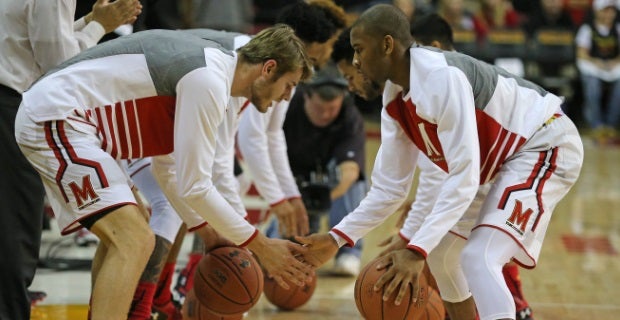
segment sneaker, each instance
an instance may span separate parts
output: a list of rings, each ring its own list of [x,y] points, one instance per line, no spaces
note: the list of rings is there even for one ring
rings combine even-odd
[[[181,311],[181,307],[175,300],[169,300],[167,304],[161,305],[157,305],[153,304],[151,312],[151,320],[181,320],[183,319]]]
[[[28,290],[27,292],[31,303],[31,307],[44,300],[47,296],[47,295],[45,292],[41,291],[32,291]]]
[[[191,253],[189,256],[189,260],[184,268],[180,270],[174,288],[174,290],[180,298],[182,302],[187,294],[193,287],[193,280],[195,271],[203,255],[198,253]]]
[[[354,255],[350,254],[343,254],[336,258],[333,269],[330,272],[334,275],[351,277],[355,277],[359,274],[361,265],[360,258]]]
[[[83,228],[79,230],[78,230],[75,235],[74,240],[76,244],[77,245],[81,247],[87,247],[91,245],[95,245],[98,244],[99,240],[97,236],[89,231],[88,229]]]
[[[516,320],[533,320],[533,313],[527,302],[527,301],[516,296],[512,296],[515,302],[515,306],[517,311],[516,314]]]
[[[516,319],[519,320],[534,320],[534,318],[532,316],[532,311],[530,307],[524,307],[526,308],[517,311],[516,315]]]

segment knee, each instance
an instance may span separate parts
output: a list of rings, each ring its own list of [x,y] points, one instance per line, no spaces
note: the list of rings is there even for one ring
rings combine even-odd
[[[113,237],[108,237],[106,242],[105,237],[101,240],[111,248],[115,249],[120,253],[128,258],[147,257],[152,253],[155,245],[155,235],[144,219],[138,223],[128,224],[121,228],[119,228],[113,232]]]
[[[155,235],[150,229],[146,228],[135,228],[129,227],[129,233],[119,241],[116,245],[122,250],[130,252],[134,252],[140,254],[145,252],[149,254],[151,253],[155,245]]]
[[[448,271],[445,266],[447,266],[445,256],[439,256],[434,254],[432,251],[427,258],[427,263],[431,272],[436,279],[441,279],[448,275]]]
[[[144,253],[149,257],[155,246],[155,242],[156,242],[154,233],[146,221],[143,225],[142,223],[139,228],[136,228],[135,232],[132,232],[133,239],[128,243],[133,247],[135,244],[135,249],[140,251],[140,253]]]
[[[471,246],[466,245],[463,249],[460,255],[460,261],[463,271],[466,275],[468,277],[479,272],[484,264],[484,257],[476,250]]]

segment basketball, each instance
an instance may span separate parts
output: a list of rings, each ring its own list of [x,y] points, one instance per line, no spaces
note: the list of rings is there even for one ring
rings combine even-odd
[[[379,259],[375,259],[367,264],[360,273],[356,281],[354,295],[357,308],[363,317],[368,320],[412,320],[417,319],[415,315],[422,313],[426,306],[429,292],[429,287],[426,278],[426,272],[421,272],[419,281],[421,288],[417,303],[406,303],[412,299],[413,288],[410,284],[403,300],[399,306],[394,303],[398,290],[393,293],[388,301],[382,301],[383,289],[377,292],[374,291],[373,286],[384,273],[387,269],[377,270],[376,267]]]
[[[222,316],[216,315],[211,312],[198,301],[195,294],[193,289],[190,289],[186,296],[181,310],[182,316],[184,320],[239,320],[243,319],[243,314],[234,315],[230,316]]]
[[[446,313],[442,300],[438,292],[430,287],[427,302],[424,309],[419,312],[420,313],[415,313],[414,320],[444,320]]]
[[[310,283],[305,283],[304,286],[298,286],[292,283],[287,282],[290,288],[289,290],[282,288],[275,280],[265,276],[264,283],[264,293],[268,301],[283,310],[293,310],[305,304],[312,296],[317,284],[317,278],[315,273]]]
[[[208,310],[217,315],[224,316],[238,315],[247,311],[257,303],[263,290],[263,274],[261,268],[249,251],[236,247],[220,247],[206,254],[199,262],[194,277],[194,290],[196,297]]]

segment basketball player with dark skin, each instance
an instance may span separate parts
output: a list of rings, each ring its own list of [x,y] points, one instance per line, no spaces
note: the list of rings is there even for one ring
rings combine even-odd
[[[373,82],[367,78],[353,65],[351,60],[338,58],[331,55],[336,62],[339,70],[348,82],[350,91],[367,100],[371,100],[376,98],[382,94],[383,86]],[[465,301],[458,303],[452,303],[444,301],[444,305],[448,314],[451,319],[475,319],[476,312],[473,297],[471,297]],[[418,40],[419,44],[431,46],[445,50],[454,50],[452,44],[443,35],[429,35],[422,41]],[[387,246],[379,256],[383,255],[387,252],[405,248],[407,244],[398,234],[383,241],[380,245]],[[472,317],[463,317],[464,314],[474,315]],[[350,30],[345,30],[342,34],[348,34]]]
[[[383,88],[365,77],[352,63],[354,52],[350,44],[350,29],[346,29],[341,35],[334,47],[332,58],[337,64],[338,69],[348,82],[350,91],[367,100],[373,100],[382,94]],[[445,20],[436,14],[430,14],[416,20],[411,27],[411,33],[418,44],[437,48],[448,51],[454,51],[452,36],[452,30]],[[518,266],[513,262],[508,262],[504,268],[514,269],[516,276],[507,275],[510,271],[503,270],[506,282],[516,282],[511,289],[517,308],[517,319],[532,319],[531,310],[523,297],[519,281],[512,277],[518,277]],[[405,248],[408,243],[398,234],[397,234],[382,241],[379,245],[386,248],[378,255],[383,256],[389,252]],[[462,306],[469,314],[472,307],[475,313],[475,306],[472,302],[470,306],[443,301],[449,315],[452,315],[451,319],[457,319]],[[408,202],[402,205],[403,213],[397,227],[401,227],[412,203]],[[516,301],[517,299],[522,299],[521,306]]]

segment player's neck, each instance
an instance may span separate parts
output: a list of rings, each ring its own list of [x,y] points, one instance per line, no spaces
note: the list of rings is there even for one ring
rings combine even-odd
[[[236,97],[244,96],[249,97],[251,89],[250,89],[253,83],[261,74],[262,64],[250,64],[243,60],[240,56],[235,68],[234,75],[231,88],[231,96]]]
[[[399,54],[394,55],[394,59],[392,64],[390,80],[391,81],[400,86],[403,87],[404,91],[407,92],[410,90],[410,55],[409,48],[402,48],[405,50],[401,50]]]

